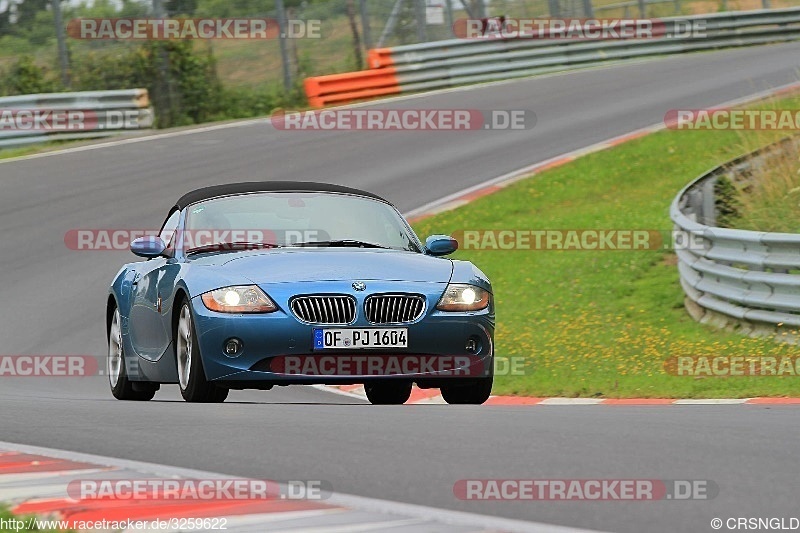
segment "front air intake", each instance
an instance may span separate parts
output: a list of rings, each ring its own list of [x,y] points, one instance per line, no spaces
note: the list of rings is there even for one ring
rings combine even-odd
[[[341,295],[315,295],[313,296],[300,296],[293,299],[290,305],[294,315],[303,322],[315,324],[349,324],[355,320],[356,308],[355,299],[349,296]]]
[[[382,294],[368,297],[365,303],[365,312],[368,321],[375,324],[399,324],[413,322],[421,316],[424,310],[425,304],[425,298],[420,295],[396,294]]]

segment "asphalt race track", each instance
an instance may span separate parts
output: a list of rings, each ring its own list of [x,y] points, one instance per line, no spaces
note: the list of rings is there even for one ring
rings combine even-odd
[[[190,405],[180,402],[176,385],[164,388],[153,402],[142,404],[114,401],[104,378],[5,378],[0,381],[0,441],[16,442],[237,475],[276,479],[317,479],[329,481],[337,492],[604,531],[709,531],[712,517],[798,517],[797,439],[800,434],[800,412],[797,408],[750,405],[625,407],[621,406],[458,407],[434,405],[380,407],[312,388],[293,387],[264,392],[234,392],[223,405]],[[277,132],[267,121],[64,154],[0,163],[0,285],[2,354],[105,354],[104,307],[107,284],[130,253],[69,251],[63,243],[65,231],[76,228],[154,228],[178,196],[189,189],[220,182],[272,179],[327,181],[365,188],[389,198],[403,211],[536,162],[659,122],[668,109],[707,107],[798,80],[800,43],[675,57],[407,99],[382,106],[391,108],[532,109],[539,123],[530,131],[418,132]],[[551,478],[712,479],[721,489],[715,500],[687,502],[462,502],[453,497],[453,483],[467,478]]]

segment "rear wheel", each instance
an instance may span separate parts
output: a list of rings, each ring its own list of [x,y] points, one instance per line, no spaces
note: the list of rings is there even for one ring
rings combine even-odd
[[[374,383],[365,385],[365,390],[368,400],[374,405],[397,405],[405,403],[410,397],[412,388],[412,382],[392,381]]]
[[[185,401],[196,403],[213,403],[224,402],[228,395],[228,389],[219,387],[207,381],[202,363],[198,344],[195,340],[196,336],[190,308],[188,302],[184,302],[182,305],[176,330],[176,355],[180,392]]]
[[[109,335],[107,365],[107,372],[112,393],[117,400],[140,401],[147,401],[153,398],[157,389],[153,384],[139,384],[135,389],[133,383],[128,379],[124,355],[124,346],[122,341],[121,316],[117,307],[115,308],[109,330]]]
[[[486,377],[474,381],[469,384],[454,384],[441,387],[442,398],[449,404],[482,404],[488,400],[491,394],[493,382],[493,377]]]

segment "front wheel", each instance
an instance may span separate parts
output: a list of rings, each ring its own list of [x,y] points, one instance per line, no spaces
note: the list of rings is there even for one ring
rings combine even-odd
[[[124,354],[124,347],[122,339],[121,318],[118,308],[115,308],[111,323],[109,328],[108,343],[107,372],[112,393],[117,400],[138,401],[149,401],[155,396],[156,387],[151,386],[135,389],[133,383],[128,379]]]
[[[374,405],[397,405],[405,403],[410,397],[412,389],[412,382],[388,381],[384,382],[373,383],[365,385],[365,390],[368,400]]]
[[[488,400],[491,394],[493,382],[493,377],[480,378],[466,385],[453,384],[441,387],[442,398],[449,404],[471,404],[475,405],[482,404]]]
[[[228,395],[228,389],[219,387],[207,381],[202,363],[198,344],[195,340],[196,336],[190,308],[188,302],[184,302],[182,305],[176,330],[176,354],[179,385],[182,397],[185,401],[195,403],[215,403],[224,402]]]

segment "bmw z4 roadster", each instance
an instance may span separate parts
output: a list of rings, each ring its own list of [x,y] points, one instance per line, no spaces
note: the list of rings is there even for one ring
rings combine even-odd
[[[372,404],[401,404],[409,399],[414,382],[421,388],[440,388],[444,400],[452,404],[481,404],[489,398],[493,382],[495,314],[491,284],[486,276],[470,262],[444,258],[458,248],[457,242],[447,235],[433,235],[422,243],[394,205],[371,193],[340,186],[302,182],[252,182],[209,187],[185,194],[170,211],[158,235],[133,240],[131,252],[148,260],[124,265],[111,284],[107,302],[108,372],[112,393],[119,400],[150,400],[162,384],[178,384],[183,398],[190,402],[223,402],[231,389],[269,389],[276,385],[305,384],[362,384]]]

